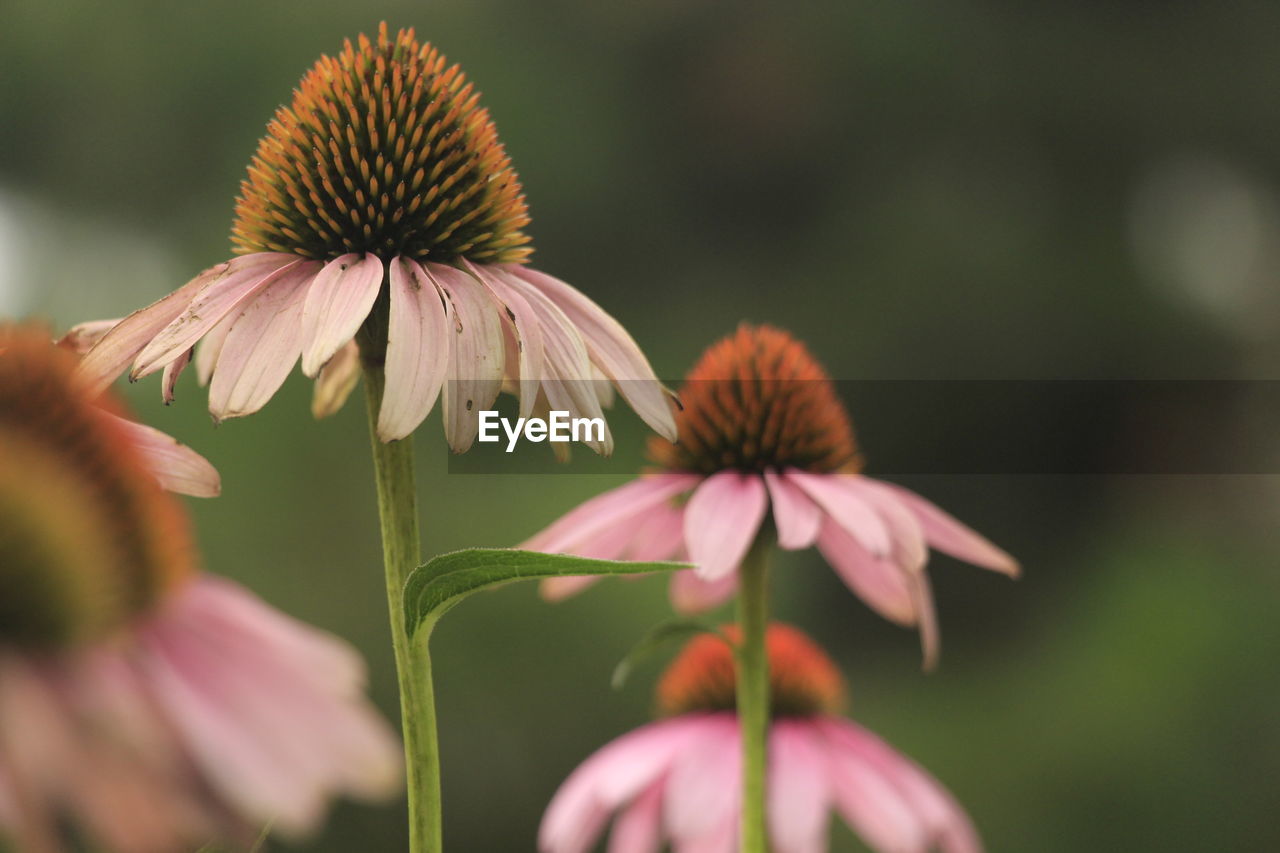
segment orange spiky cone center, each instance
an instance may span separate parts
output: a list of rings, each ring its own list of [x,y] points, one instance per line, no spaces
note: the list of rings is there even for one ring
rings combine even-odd
[[[787,333],[771,327],[742,324],[736,333],[712,345],[689,373],[679,393],[683,409],[677,413],[678,444],[656,436],[649,441],[649,457],[665,469],[710,474],[729,468],[749,472],[792,467],[816,473],[859,470],[860,460],[849,417],[836,394],[830,378],[803,344]]]
[[[362,35],[354,46],[349,40],[338,57],[323,56],[301,80],[290,105],[279,108],[254,156],[237,205],[232,239],[238,252],[284,251],[319,260],[354,252],[370,252],[386,260],[397,255],[448,262],[462,257],[477,263],[523,262],[531,250],[522,228],[530,222],[520,183],[487,112],[456,64],[451,67],[434,47],[416,41],[413,30],[401,30],[391,39],[383,23],[375,42]]]
[[[157,484],[126,432],[109,416],[121,410],[107,400],[92,401],[74,380],[75,356],[52,345],[47,334],[37,329],[0,327],[0,643],[44,650],[63,648],[108,634],[161,600],[165,592],[192,570],[192,552],[188,522],[181,506]]]
[[[803,716],[838,712],[844,704],[844,683],[836,667],[824,652],[802,632],[790,626],[773,622],[766,633],[766,646],[769,663],[772,713],[776,716]],[[705,711],[728,711],[736,708],[736,673],[733,650],[723,637],[704,633],[690,641],[666,670],[657,688],[658,710],[666,716]],[[741,634],[736,625],[727,625],[721,631],[730,642],[737,643]]]

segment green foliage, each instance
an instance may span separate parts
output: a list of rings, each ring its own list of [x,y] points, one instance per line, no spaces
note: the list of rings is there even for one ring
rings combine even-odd
[[[565,555],[507,549],[467,549],[436,556],[415,570],[407,580],[403,600],[406,633],[412,638],[424,624],[432,625],[446,612],[470,594],[518,580],[564,576],[640,574],[689,568],[688,564],[667,562],[624,562],[592,559]]]
[[[642,637],[617,664],[611,676],[611,686],[616,690],[622,689],[629,678],[636,664],[654,655],[672,642],[705,633],[715,634],[732,646],[731,641],[715,626],[698,620],[690,619],[672,619],[659,624]]]

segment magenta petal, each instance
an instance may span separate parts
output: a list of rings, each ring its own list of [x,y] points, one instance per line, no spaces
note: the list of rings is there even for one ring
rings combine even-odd
[[[868,481],[899,499],[918,519],[931,546],[958,559],[1014,577],[1020,574],[1019,564],[1013,557],[926,499],[898,485],[876,481]]]
[[[194,296],[208,284],[224,273],[229,265],[224,263],[204,271],[182,287],[150,305],[131,314],[115,325],[94,344],[77,367],[77,376],[95,393],[102,391],[112,383],[159,332],[183,312]]]
[[[657,782],[639,795],[618,817],[612,829],[607,849],[608,853],[660,853],[662,842],[662,815],[663,783]]]
[[[323,365],[343,346],[353,338],[368,315],[381,289],[384,270],[380,259],[372,254],[349,253],[326,263],[307,290],[302,317],[302,370],[307,377],[314,377]]]
[[[498,307],[489,291],[469,274],[455,268],[439,264],[428,263],[423,265],[446,296],[451,327],[449,337],[449,371],[442,397],[442,411],[446,438],[454,453],[466,452],[478,434],[478,411],[490,409],[501,390],[504,366],[504,342]]]
[[[834,520],[861,542],[869,552],[878,557],[888,556],[893,548],[889,529],[864,496],[851,487],[850,482],[858,475],[830,474],[814,474],[793,469],[788,469],[781,475],[800,488]]]
[[[152,473],[161,486],[171,491],[196,497],[214,497],[221,493],[220,478],[215,468],[203,457],[166,434],[148,426],[112,416],[106,415],[123,431],[128,433],[133,444],[139,450]]]
[[[768,823],[773,853],[824,853],[827,849],[827,814],[829,806],[829,794],[826,768],[825,745],[818,740],[819,734],[808,720],[779,719],[772,723],[769,738],[767,805]]]
[[[302,339],[302,315],[308,287],[318,273],[317,264],[306,262],[292,268],[248,304],[233,321],[220,346],[209,392],[209,410],[217,420],[247,415],[259,410],[283,384],[299,357]]]
[[[665,823],[676,849],[682,849],[707,837],[717,837],[726,820],[737,820],[740,808],[741,750],[737,718],[732,712],[702,716],[697,739],[685,743],[675,757],[666,785],[664,804]]]
[[[432,410],[448,371],[449,339],[449,323],[441,292],[427,271],[409,258],[396,258],[390,265],[390,311],[385,372],[386,383],[377,426],[378,437],[383,441],[399,440],[411,434]]]
[[[727,470],[718,472],[702,482],[694,492],[686,508],[684,525],[689,554],[700,577],[715,581],[736,570],[755,538],[767,509],[766,489],[762,477]]]
[[[572,510],[551,525],[524,542],[521,548],[552,553],[578,553],[577,549],[617,526],[627,524],[650,509],[694,487],[700,479],[693,474],[656,474],[643,477],[596,496]]]
[[[817,541],[819,550],[849,588],[875,611],[891,621],[907,627],[916,623],[915,595],[910,580],[911,575],[887,559],[874,557],[842,526],[828,518],[824,522]]]
[[[822,510],[799,488],[771,469],[764,472],[764,476],[771,500],[773,517],[778,533],[779,547],[790,550],[799,550],[811,546],[816,540],[822,521]]]
[[[651,366],[634,340],[620,323],[582,293],[566,283],[536,270],[514,266],[508,268],[510,273],[530,283],[551,299],[578,329],[585,341],[592,361],[605,375],[616,383],[621,394],[644,421],[657,432],[673,442],[677,440],[677,431],[668,394],[656,377]]]
[[[844,724],[844,720],[819,721],[826,738],[829,784],[837,809],[846,821],[872,849],[881,853],[928,853],[928,836],[922,820],[898,786],[865,758],[857,748],[846,739],[829,735],[833,727]]]
[[[197,292],[183,311],[158,333],[138,355],[130,375],[134,379],[148,375],[190,349],[225,317],[302,261],[297,256],[280,253],[259,253],[239,257],[227,263],[226,269]]]

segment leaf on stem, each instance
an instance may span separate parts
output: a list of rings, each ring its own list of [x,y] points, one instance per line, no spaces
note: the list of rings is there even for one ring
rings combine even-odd
[[[614,690],[619,690],[624,686],[636,664],[654,654],[671,641],[706,633],[714,634],[732,645],[729,639],[715,626],[695,619],[674,619],[658,624],[640,639],[615,667],[611,679],[611,685]]]

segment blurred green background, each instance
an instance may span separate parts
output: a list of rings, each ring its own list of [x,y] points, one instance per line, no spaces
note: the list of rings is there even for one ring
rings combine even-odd
[[[587,291],[626,324],[664,376],[679,378],[706,345],[744,319],[773,321],[804,337],[837,378],[1273,378],[1280,350],[1279,4],[903,2],[716,3],[711,0],[367,2],[90,3],[6,0],[0,45],[0,315],[40,315],[60,327],[137,308],[226,256],[233,197],[264,124],[314,58],[385,18],[436,43],[479,84],[523,180],[534,217],[535,264]],[[940,672],[922,676],[914,637],[873,617],[811,552],[786,555],[777,573],[777,613],[807,628],[831,649],[851,680],[855,716],[936,773],[969,809],[992,851],[1259,851],[1280,849],[1276,776],[1280,763],[1276,535],[1280,490],[1275,477],[933,476],[904,479],[1021,557],[1027,576],[1016,584],[938,556],[932,564],[946,644]],[[476,598],[451,614],[435,635],[448,847],[460,851],[529,851],[541,811],[562,778],[593,749],[647,719],[655,661],[618,693],[607,686],[612,665],[666,609],[663,582],[606,583],[563,605],[543,605],[529,584]],[[238,578],[277,606],[352,640],[370,660],[373,696],[390,713],[395,700],[362,400],[321,424],[308,417],[309,386],[297,375],[259,416],[213,429],[190,374],[167,410],[153,378],[128,391],[142,417],[203,451],[224,475],[224,497],[194,504],[208,569]],[[451,474],[437,416],[418,435],[427,549],[511,544],[628,474]],[[340,805],[322,835],[289,851],[402,850],[403,805],[381,808]],[[902,424],[885,440],[920,445],[949,430],[980,431],[1002,412],[945,412]],[[619,443],[638,447],[644,432],[619,413]],[[833,849],[861,849],[839,828]]]

